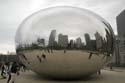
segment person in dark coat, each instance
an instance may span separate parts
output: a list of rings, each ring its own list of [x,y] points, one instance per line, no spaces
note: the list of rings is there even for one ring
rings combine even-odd
[[[5,74],[7,73],[5,72],[6,70],[5,64],[3,64],[1,68],[1,76],[5,79],[6,78]]]
[[[15,82],[16,75],[18,71],[18,66],[16,62],[12,62],[14,63],[10,64],[9,68],[9,72],[8,73],[9,77],[7,81],[7,83],[9,83],[12,78],[12,83],[16,83]]]

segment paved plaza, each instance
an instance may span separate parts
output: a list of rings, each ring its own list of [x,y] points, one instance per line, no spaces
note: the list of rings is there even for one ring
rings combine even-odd
[[[101,71],[101,75],[96,74],[91,76],[88,78],[84,78],[80,80],[72,80],[68,81],[64,80],[52,80],[43,78],[39,76],[33,72],[31,71],[21,72],[19,76],[18,75],[15,83],[125,83],[125,70],[123,69],[116,69],[112,71],[109,70],[109,69],[105,69]],[[0,83],[6,83],[6,80],[8,79],[2,79],[1,78]]]

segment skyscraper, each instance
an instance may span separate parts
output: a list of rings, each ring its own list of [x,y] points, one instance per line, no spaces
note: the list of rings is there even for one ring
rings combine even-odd
[[[103,44],[103,40],[99,33],[97,32],[95,33],[96,43],[96,48],[98,49],[102,49]]]
[[[54,46],[56,34],[56,30],[52,30],[49,37],[49,42],[48,46]]]
[[[86,33],[84,36],[85,36],[86,46],[87,49],[90,49],[91,45],[90,35]]]
[[[125,10],[119,14],[116,18],[117,20],[117,24],[118,36],[121,37],[125,37]]]
[[[118,34],[119,44],[118,48],[119,46],[119,51],[120,63],[121,65],[125,65],[125,10],[119,14],[116,19],[117,19],[117,26]]]
[[[42,39],[38,38],[37,40],[38,46],[45,47],[45,39]]]
[[[58,37],[58,45],[62,47],[67,47],[68,43],[68,35],[59,34]]]
[[[77,48],[81,48],[82,46],[82,41],[80,37],[76,39],[76,46]]]
[[[70,43],[70,48],[73,48],[74,46],[74,41],[72,40],[71,39],[69,45]]]

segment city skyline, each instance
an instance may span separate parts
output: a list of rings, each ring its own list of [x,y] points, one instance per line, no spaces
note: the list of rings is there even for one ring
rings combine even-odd
[[[0,6],[1,14],[0,27],[1,25],[0,32],[1,30],[0,36],[1,40],[0,41],[0,53],[7,53],[8,51],[13,52],[15,52],[15,45],[14,38],[16,30],[23,19],[32,13],[43,8],[52,6],[57,5],[67,5],[79,7],[88,9],[98,14],[106,19],[112,25],[115,32],[116,33],[117,33],[115,19],[116,16],[125,8],[124,3],[125,3],[124,0],[116,0],[118,1],[110,0],[106,1],[108,2],[101,0],[94,0],[92,1],[88,0],[84,1],[80,0],[79,3],[77,0],[73,0],[66,1],[64,0],[60,1],[60,2],[55,0],[55,1],[48,0],[44,1],[34,0],[30,1],[30,4],[29,1],[14,1],[8,2],[5,0],[6,1],[1,1]],[[28,3],[29,5],[26,4]],[[21,13],[24,12],[26,13]],[[113,11],[112,9],[113,7]],[[20,20],[17,20],[18,19]]]

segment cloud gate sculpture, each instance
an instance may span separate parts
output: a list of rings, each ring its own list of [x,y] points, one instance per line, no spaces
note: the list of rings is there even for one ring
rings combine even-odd
[[[16,50],[17,54],[22,62],[24,64],[29,68],[35,72],[43,76],[48,77],[61,79],[65,79],[78,78],[85,76],[88,76],[95,73],[101,69],[110,59],[112,55],[113,51],[114,37],[113,31],[109,23],[107,23],[104,19],[97,15],[87,10],[81,8],[66,6],[58,6],[56,7],[46,8],[35,13],[26,18],[20,25],[17,31],[15,39],[16,45]]]

